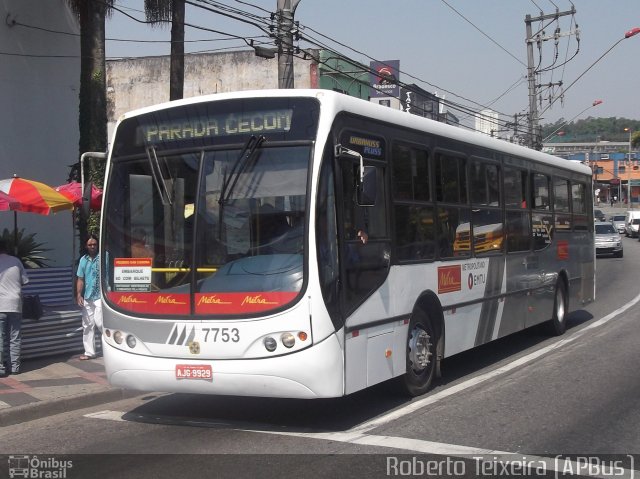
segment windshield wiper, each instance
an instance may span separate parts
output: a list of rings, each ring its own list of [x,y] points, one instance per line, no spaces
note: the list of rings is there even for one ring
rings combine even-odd
[[[154,147],[151,146],[146,148],[146,152],[155,186],[161,199],[163,205],[172,205],[172,201],[166,181],[162,172],[161,166]],[[168,167],[164,159],[165,167],[168,172]]]
[[[233,191],[238,181],[240,176],[244,171],[249,163],[255,152],[266,139],[264,136],[257,137],[253,134],[247,141],[240,154],[235,162],[231,171],[226,179],[223,183],[219,199],[219,203],[221,206],[227,202]],[[229,184],[234,174],[233,183]]]
[[[222,240],[222,222],[224,215],[224,207],[231,195],[241,175],[249,164],[260,146],[267,139],[262,135],[259,137],[252,135],[245,144],[240,154],[235,162],[231,171],[223,183],[219,199],[219,219],[218,217],[219,240]],[[229,184],[232,179],[233,178],[233,182]]]

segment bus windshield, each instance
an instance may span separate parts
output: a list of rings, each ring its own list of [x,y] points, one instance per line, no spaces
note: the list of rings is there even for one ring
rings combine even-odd
[[[165,153],[148,146],[145,156],[112,160],[104,213],[103,258],[108,299],[115,308],[161,317],[168,315],[244,315],[278,309],[294,300],[302,290],[307,177],[311,154],[311,145],[268,144],[263,137],[252,136],[246,143],[209,150],[194,148]]]

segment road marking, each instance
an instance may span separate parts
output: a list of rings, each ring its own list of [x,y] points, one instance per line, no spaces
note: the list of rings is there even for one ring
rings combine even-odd
[[[557,472],[566,475],[579,475],[583,477],[604,477],[601,472],[604,468],[589,468],[585,461],[578,462],[555,457],[545,457],[451,444],[402,437],[367,434],[353,430],[342,432],[317,433],[305,432],[271,431],[267,429],[242,428],[226,424],[239,431],[320,440],[401,450],[404,458],[408,451],[433,456],[444,456],[448,458],[457,458],[472,462],[476,469],[483,471],[499,471],[501,467],[514,465],[520,473],[529,469],[531,473],[518,475],[533,475],[538,470],[545,472]],[[222,423],[205,420],[189,420],[179,421],[173,417],[153,415],[134,414],[135,419],[148,423],[219,428]],[[88,418],[128,422],[129,413],[119,411],[105,410],[83,416]],[[636,471],[616,466],[616,477],[633,479]],[[606,461],[604,469],[608,470],[614,467]],[[430,457],[429,462],[438,462],[437,458]],[[631,467],[634,467],[633,456],[628,456],[631,461]],[[598,459],[593,455],[592,460]],[[446,461],[440,458],[440,462]]]
[[[218,427],[225,425],[242,431],[321,440],[389,448],[428,454],[458,457],[465,459],[482,456],[482,460],[503,462],[523,460],[544,463],[546,470],[563,473],[574,470],[578,474],[589,477],[603,477],[600,472],[584,469],[585,464],[568,460],[530,455],[408,438],[390,436],[366,434],[371,430],[403,417],[427,406],[527,364],[551,351],[561,348],[579,338],[591,330],[603,325],[640,302],[640,294],[629,302],[609,314],[574,333],[570,336],[491,371],[448,388],[444,390],[413,402],[399,409],[341,432],[305,432],[271,431],[266,428],[262,429],[235,427],[230,423],[223,423],[204,420],[187,420],[181,421],[177,418],[158,416],[135,415],[139,420],[147,422],[160,422],[168,424],[192,425],[202,427]],[[106,410],[85,415],[85,417],[118,421],[128,421],[124,417],[130,413]],[[621,474],[615,476],[633,479],[635,475],[635,469],[618,470]],[[634,467],[633,457],[627,456],[631,458],[631,467]]]
[[[496,369],[448,388],[444,390],[415,401],[399,409],[356,426],[352,430],[365,432],[376,428],[407,415],[427,406],[496,377],[522,366],[554,350],[562,347],[576,340],[592,329],[602,326],[615,317],[623,313],[640,302],[640,293],[631,301],[600,319],[574,333],[570,336],[515,360]]]

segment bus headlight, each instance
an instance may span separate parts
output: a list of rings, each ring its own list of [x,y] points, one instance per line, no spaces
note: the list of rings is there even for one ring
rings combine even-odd
[[[128,335],[126,338],[126,342],[129,347],[133,349],[136,345],[137,343],[136,338],[132,335]]]
[[[281,335],[281,340],[282,342],[285,347],[290,348],[294,346],[295,342],[295,338],[293,334],[287,332]]]
[[[119,331],[115,331],[113,334],[113,338],[115,342],[119,345],[122,344],[123,340],[123,334]]]
[[[266,337],[264,340],[264,345],[267,350],[267,351],[272,352],[276,350],[277,344],[276,340],[272,337]]]

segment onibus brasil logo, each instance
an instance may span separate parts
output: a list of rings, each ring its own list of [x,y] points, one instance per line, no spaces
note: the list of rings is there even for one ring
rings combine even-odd
[[[63,479],[67,478],[67,470],[73,467],[72,460],[63,460],[51,457],[41,458],[37,456],[23,455],[9,455],[8,460],[9,478],[27,478],[50,479]]]

